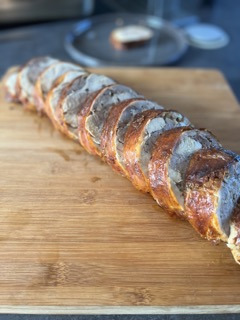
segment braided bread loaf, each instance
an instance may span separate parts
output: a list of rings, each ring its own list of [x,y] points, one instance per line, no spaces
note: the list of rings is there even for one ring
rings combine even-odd
[[[210,132],[204,129],[196,129],[185,116],[173,110],[166,110],[156,103],[148,100],[130,88],[117,83],[112,79],[103,75],[93,74],[74,64],[60,61],[49,57],[39,57],[31,60],[23,66],[11,68],[3,78],[3,86],[7,100],[22,103],[26,109],[34,109],[41,113],[45,113],[50,119],[55,127],[70,138],[78,141],[91,154],[98,155],[116,171],[128,178],[137,189],[151,193],[153,197],[162,208],[170,214],[177,216],[188,221],[202,237],[215,242],[224,241],[231,250],[237,263],[240,263],[240,157],[232,152],[224,150],[222,146]]]

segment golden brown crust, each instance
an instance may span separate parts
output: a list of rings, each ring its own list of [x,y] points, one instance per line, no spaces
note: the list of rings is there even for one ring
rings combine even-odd
[[[93,142],[91,137],[89,133],[86,129],[86,121],[91,112],[92,106],[99,95],[106,90],[109,86],[107,86],[97,91],[89,96],[84,105],[80,111],[78,115],[78,123],[79,141],[81,145],[85,148],[88,153],[95,155],[100,155],[100,151],[98,150]]]
[[[18,98],[19,101],[24,105],[24,109],[27,110],[31,110],[29,111],[35,110],[34,106],[33,105],[29,103],[27,98],[23,96],[22,91],[22,89],[20,83],[21,73],[24,68],[28,66],[29,63],[32,59],[26,63],[19,68],[19,70],[16,83],[16,94]]]
[[[136,188],[144,192],[150,192],[150,184],[149,179],[144,173],[139,162],[141,150],[141,145],[143,138],[143,134],[146,126],[149,121],[155,118],[163,113],[165,111],[162,109],[160,110],[147,110],[140,113],[135,116],[126,133],[124,146],[124,150],[123,152],[126,163],[126,169],[128,173],[128,177]]]
[[[44,113],[44,105],[45,105],[43,100],[43,96],[41,86],[41,76],[47,69],[51,67],[52,66],[48,66],[41,74],[36,82],[34,89],[34,102],[36,109],[39,113]]]
[[[116,138],[119,119],[124,111],[131,106],[132,103],[136,101],[143,100],[142,98],[132,98],[134,99],[129,99],[118,104],[112,107],[112,108],[104,125],[103,130],[101,136],[101,144],[100,148],[104,159],[115,171],[126,176],[127,172],[126,171],[119,162],[117,158],[116,151]]]
[[[75,81],[82,77],[82,75],[74,79],[63,88],[57,105],[54,114],[50,106],[50,100],[52,96],[54,89],[63,81],[65,76],[67,72],[66,73],[56,79],[52,88],[48,94],[47,97],[46,103],[44,103],[48,105],[48,110],[50,118],[55,127],[56,128],[71,139],[76,140],[75,136],[73,134],[69,129],[65,121],[62,106],[64,98],[71,92],[71,88]]]
[[[56,117],[58,118],[62,128],[63,133],[64,133],[70,138],[77,141],[76,134],[72,132],[70,126],[66,123],[63,108],[63,104],[66,97],[74,91],[77,91],[76,88],[80,89],[84,86],[86,79],[89,75],[90,74],[85,73],[80,75],[74,79],[63,89],[60,100],[56,109]],[[79,98],[79,113],[81,109],[85,104],[88,99],[89,100],[94,93],[89,93],[88,91],[88,95],[86,97]]]
[[[2,79],[3,87],[4,96],[7,101],[12,102],[19,102],[19,99],[17,90],[15,87],[15,92],[14,94],[10,92],[9,93],[9,89],[7,85],[7,81],[11,75],[12,76],[14,74],[19,72],[20,68],[19,66],[14,66],[10,68],[9,68],[5,74],[4,75]],[[18,75],[17,76],[18,78]]]
[[[18,74],[16,85],[16,89],[17,95],[19,100],[23,106],[25,110],[30,111],[36,111],[36,109],[35,104],[30,103],[27,97],[25,97],[22,93],[22,89],[20,84],[21,70],[24,68],[22,67]]]
[[[236,232],[235,238],[233,240],[236,245],[240,246],[240,199],[238,199],[238,202],[234,210],[231,220],[231,224],[233,224],[235,226]]]
[[[237,262],[240,263],[240,203],[236,208],[231,220],[231,234],[228,239],[221,229],[216,211],[217,209],[219,192],[223,182],[235,160],[240,163],[239,157],[226,151],[213,149],[207,150],[202,149],[194,154],[190,161],[186,175],[185,192],[185,202],[186,212],[184,214],[174,196],[168,175],[168,168],[172,153],[181,136],[184,132],[192,129],[192,127],[179,127],[162,133],[157,140],[149,166],[149,176],[151,184],[151,193],[158,203],[167,211],[171,214],[186,218],[200,235],[209,240],[219,240],[228,241],[228,244]],[[127,172],[137,188],[143,189],[144,177],[138,172],[140,168],[136,164],[139,155],[138,151],[144,126],[147,120],[146,117],[153,117],[163,112],[163,110],[147,110],[135,118],[136,125],[134,124],[129,128],[126,137],[126,144],[124,148],[124,154],[129,168]],[[101,139],[101,146],[105,159],[114,167],[118,165],[117,160],[113,162],[112,158],[116,157],[114,148],[117,125],[123,110],[133,101],[139,100],[139,98],[130,99],[112,107],[111,111],[105,124]],[[111,86],[107,86],[89,95],[79,115],[79,141],[87,151],[93,154],[97,154],[101,156],[101,153],[94,144],[93,140],[86,128],[86,121],[92,110],[92,107],[99,95]],[[57,115],[60,120],[59,122],[52,116],[52,121],[57,129],[70,136],[66,128],[60,103]],[[17,80],[16,87],[16,96],[21,94],[21,89]],[[42,100],[36,85],[36,99]],[[45,106],[46,113],[50,116],[49,104]],[[23,95],[21,101],[25,104],[28,104]],[[61,82],[63,78],[59,77],[57,84]],[[47,100],[51,98],[52,90],[48,96]]]
[[[105,90],[107,93],[109,89],[110,91],[110,97],[111,95],[111,89],[115,87],[117,84],[115,83],[110,85],[109,85],[97,91],[93,94],[88,97],[88,99],[83,107],[80,111],[78,115],[78,119],[79,139],[80,143],[90,154],[102,156],[101,147],[96,146],[96,145],[93,140],[91,135],[86,128],[86,123],[89,116],[91,115],[94,104],[105,94]],[[109,105],[113,108],[115,104],[111,103],[113,104]],[[103,128],[105,123],[104,121],[103,126]]]
[[[51,118],[55,118],[54,117],[51,106],[50,107],[50,103],[49,103],[52,97],[53,92],[56,87],[61,84],[65,77],[65,74],[64,74],[57,78],[57,81],[56,79],[55,84],[48,93],[46,99],[46,101],[44,107],[44,111],[50,119],[51,120],[53,119]]]
[[[209,240],[221,240],[226,241],[227,239],[221,230],[217,217],[218,195],[224,178],[228,171],[229,167],[234,160],[232,156],[223,151],[215,149],[211,149],[209,150],[201,150],[194,154],[191,159],[186,173],[185,192],[185,216],[197,232],[203,237]]]
[[[50,104],[51,104],[51,101],[54,89],[64,80],[64,76],[66,75],[62,75],[56,80],[55,84],[52,88],[47,95],[44,106],[44,111],[48,116],[55,128],[60,131],[60,132],[65,134],[65,132],[63,129],[61,118],[58,118],[57,108],[55,111],[55,113],[53,113],[53,111]],[[58,108],[61,106],[60,99],[57,107]]]
[[[77,65],[73,63],[66,63],[61,61],[57,61],[45,68],[44,69],[41,73],[35,85],[35,90],[34,99],[36,107],[38,112],[43,113],[44,113],[45,106],[44,108],[45,102],[48,92],[44,92],[44,90],[42,86],[42,81],[47,74],[48,76],[48,73],[49,69],[51,74],[51,68],[53,72],[53,73],[55,73],[50,76],[51,81],[50,80],[51,87],[47,90],[51,91],[51,90],[55,85],[60,75],[56,75],[56,68],[63,66],[65,64],[69,65],[68,66],[67,70],[66,68],[59,74],[64,74],[69,71],[74,70],[78,70],[75,68],[79,68],[79,70],[84,70]],[[53,77],[52,79],[51,77],[52,75]]]
[[[52,59],[49,57],[39,57],[31,59],[21,67],[21,71],[19,73],[18,79],[16,87],[18,91],[19,98],[21,102],[26,110],[35,111],[39,111],[36,105],[35,100],[35,88],[33,88],[33,93],[32,91],[33,96],[30,100],[28,96],[26,96],[26,93],[22,87],[21,82],[23,72],[27,69],[29,70],[28,68],[32,68],[30,69],[33,73],[32,67],[34,70],[34,65],[35,67],[38,65],[39,61],[41,61],[45,59]],[[42,72],[49,67],[49,65],[42,69],[42,70],[38,70],[38,73],[37,72],[38,77],[39,77]],[[38,101],[39,97],[36,97],[36,101]],[[41,71],[40,75],[39,73],[38,75],[39,71]],[[43,105],[42,103],[42,107],[44,107]],[[34,73],[36,71],[35,69]]]
[[[149,176],[151,192],[152,196],[163,209],[173,216],[177,215],[181,218],[183,218],[183,211],[181,207],[176,199],[172,189],[170,180],[168,174],[168,169],[172,153],[180,138],[183,132],[190,130],[192,130],[192,127],[180,127],[173,129],[167,131],[160,135],[155,144],[151,159],[149,163]]]
[[[17,98],[20,103],[22,103],[20,99],[21,92],[20,81],[20,75],[21,71],[25,65],[21,66],[20,65],[18,73],[15,87],[16,95]]]
[[[234,209],[234,210],[230,223],[230,234],[228,238],[228,243],[227,245],[230,249],[235,260],[239,265],[240,263],[240,197],[236,206]]]

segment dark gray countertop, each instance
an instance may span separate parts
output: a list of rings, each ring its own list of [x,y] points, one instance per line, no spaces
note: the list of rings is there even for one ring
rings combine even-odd
[[[85,315],[57,315],[53,316],[43,315],[4,315],[0,316],[0,320],[21,320],[25,319],[32,320],[240,320],[240,315],[234,314],[227,314],[225,315],[112,315],[93,315],[89,316]]]
[[[187,54],[174,66],[185,67],[217,68],[223,72],[233,89],[239,100],[240,98],[240,61],[239,57],[240,47],[239,35],[240,27],[240,20],[239,16],[240,8],[240,0],[234,0],[229,1],[223,0],[218,0],[215,8],[210,17],[209,22],[219,25],[229,34],[231,40],[229,45],[224,48],[216,50],[203,50],[190,48]],[[65,34],[72,28],[73,22],[60,22],[6,30],[0,31],[0,76],[4,73],[7,68],[15,64],[19,64],[23,63],[31,57],[41,55],[51,55],[57,58],[71,60],[65,50],[63,45]],[[189,320],[211,320],[215,319],[224,320],[235,320],[240,319],[240,315],[233,315],[170,315],[160,316],[154,315],[142,316],[136,315],[122,316],[62,316],[4,315],[0,315],[0,319],[20,319],[29,319],[27,320],[37,319],[41,320],[45,319],[72,320],[76,319],[89,320],[108,320],[112,319],[143,320],[143,319],[150,320],[160,319],[165,320],[180,320],[184,319]]]
[[[216,5],[208,18],[208,22],[215,24],[223,28],[230,35],[230,41],[229,45],[223,48],[214,50],[206,50],[190,48],[184,57],[174,65],[174,66],[185,67],[216,68],[222,71],[229,82],[239,100],[240,98],[240,61],[239,57],[240,47],[239,35],[240,27],[240,21],[239,17],[240,7],[240,1],[236,0],[227,1],[225,0],[218,0],[218,5]],[[66,52],[64,46],[64,38],[67,32],[70,31],[75,21],[66,22],[58,22],[43,24],[0,31],[0,76],[10,65],[23,63],[34,56],[43,55],[51,55],[58,58],[70,60],[69,56]]]
[[[0,318],[2,320],[21,320],[25,319],[30,320],[240,320],[240,315],[234,314],[227,314],[225,315],[112,315],[93,315],[89,316],[85,315],[50,315],[52,316],[46,315],[1,315]]]

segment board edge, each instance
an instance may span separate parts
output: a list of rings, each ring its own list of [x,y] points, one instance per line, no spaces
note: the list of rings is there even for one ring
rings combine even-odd
[[[240,305],[215,305],[173,306],[81,306],[14,306],[2,305],[0,308],[0,314],[46,314],[72,315],[76,314],[89,315],[125,315],[129,314],[133,315],[160,314],[223,314],[240,313]]]

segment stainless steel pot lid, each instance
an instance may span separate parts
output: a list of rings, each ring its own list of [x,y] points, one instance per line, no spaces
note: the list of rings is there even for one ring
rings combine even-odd
[[[97,16],[83,20],[76,24],[72,31],[65,37],[65,47],[71,57],[81,64],[89,66],[115,65],[128,66],[136,66],[165,65],[170,64],[178,60],[186,52],[188,45],[184,33],[158,17],[138,14],[124,14],[110,14]],[[114,29],[120,26],[129,25],[143,25],[149,28],[153,31],[153,36],[151,40],[144,45],[134,48],[123,50],[115,50],[109,40],[109,36]]]

